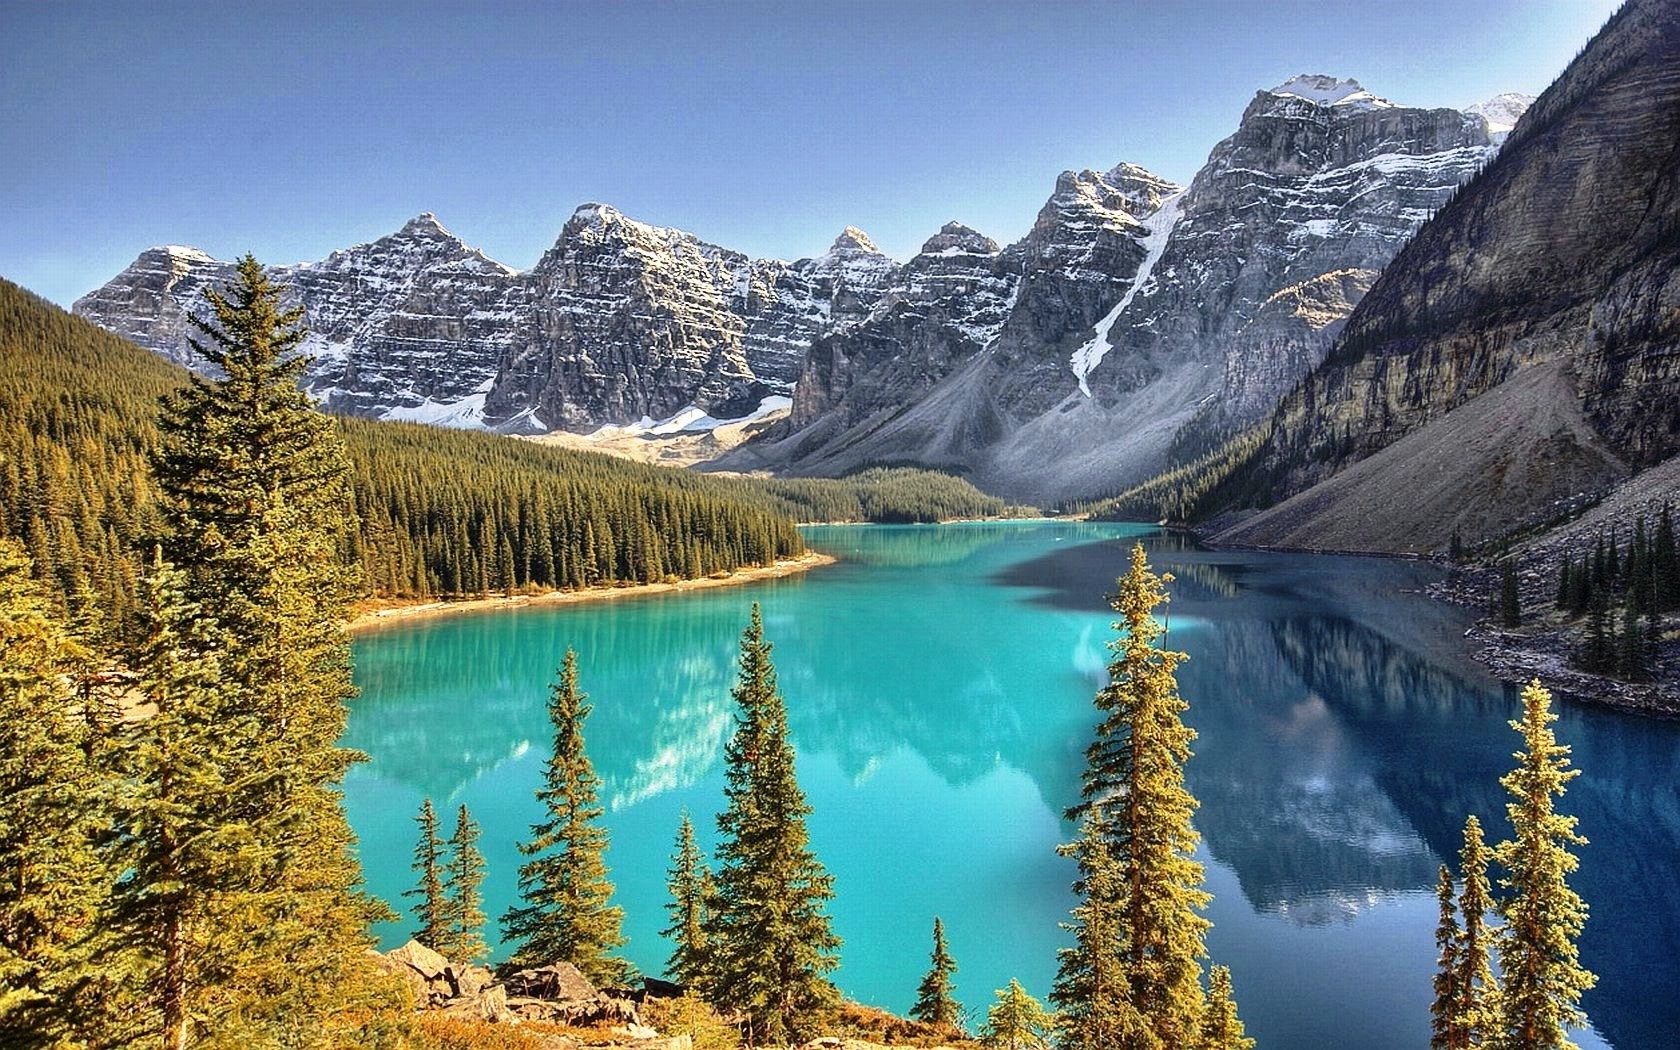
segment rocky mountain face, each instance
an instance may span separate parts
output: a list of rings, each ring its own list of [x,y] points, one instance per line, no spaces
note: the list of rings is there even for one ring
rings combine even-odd
[[[332,408],[358,414],[533,433],[671,418],[691,408],[719,420],[747,415],[769,395],[791,396],[791,415],[717,464],[835,475],[875,463],[914,463],[959,469],[998,493],[1045,503],[1117,490],[1256,421],[1321,358],[1378,270],[1495,150],[1490,131],[1522,109],[1522,98],[1503,95],[1476,112],[1399,107],[1344,79],[1303,75],[1255,96],[1232,136],[1219,144],[1188,188],[1132,165],[1062,174],[1028,235],[1006,249],[961,223],[949,223],[902,266],[882,255],[862,232],[849,227],[824,255],[791,263],[755,259],[593,203],[579,208],[539,263],[522,273],[488,260],[424,215],[387,238],[276,272],[309,315],[310,391]],[[76,312],[178,361],[189,362],[187,311],[202,309],[201,291],[231,268],[191,248],[151,249],[112,282],[77,302]]]
[[[795,404],[804,403],[781,433],[737,451],[728,463],[837,474],[871,462],[914,462],[963,469],[991,490],[1042,503],[1119,489],[1254,422],[1318,362],[1373,279],[1421,224],[1488,160],[1495,150],[1484,114],[1394,105],[1349,80],[1302,75],[1254,97],[1233,135],[1218,145],[1189,187],[1182,189],[1129,164],[1105,173],[1064,173],[1029,236],[997,255],[1000,278],[1016,282],[1007,320],[931,356],[918,348],[924,323],[952,331],[949,313],[881,312],[814,346]],[[1501,116],[1521,103],[1507,98]]]
[[[1356,307],[1329,358],[1271,417],[1269,437],[1242,464],[1226,490],[1265,502],[1285,501],[1230,532],[1230,539],[1384,549],[1437,549],[1458,529],[1469,543],[1548,517],[1553,507],[1584,492],[1605,491],[1629,472],[1680,452],[1680,56],[1680,4],[1672,0],[1630,0],[1517,123],[1500,153],[1392,262]],[[1400,513],[1369,514],[1380,493],[1408,492]]]
[[[750,259],[682,232],[637,222],[602,204],[579,207],[550,251],[529,271],[517,272],[468,247],[427,213],[375,242],[333,253],[320,262],[273,268],[293,303],[304,307],[311,334],[305,348],[316,360],[305,382],[311,393],[332,409],[367,416],[529,432],[666,418],[692,406],[724,419],[747,415],[766,394],[788,394],[815,334],[859,318],[873,306],[895,266],[859,231],[849,228],[825,255],[790,263]],[[113,281],[77,301],[74,312],[180,363],[195,364],[188,313],[204,311],[203,290],[226,283],[234,268],[197,250],[173,246],[148,250]]]

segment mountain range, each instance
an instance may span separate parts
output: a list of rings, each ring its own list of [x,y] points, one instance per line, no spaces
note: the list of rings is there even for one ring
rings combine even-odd
[[[847,228],[824,255],[796,261],[756,260],[683,232],[636,221],[601,203],[579,207],[535,267],[519,272],[477,252],[426,213],[387,237],[276,271],[309,318],[310,390],[326,407],[351,414],[516,432],[576,431],[680,417],[741,418],[772,397],[792,398],[788,416],[716,465],[828,476],[886,462],[953,468],[1006,496],[1048,502],[1116,491],[1255,422],[1320,360],[1354,306],[1414,231],[1495,153],[1528,99],[1507,94],[1465,111],[1398,106],[1343,78],[1300,75],[1257,95],[1187,188],[1131,164],[1062,174],[1027,237],[1005,248],[959,222],[948,223],[904,264],[888,259],[859,230]],[[195,364],[187,316],[233,266],[189,247],[150,248],[112,281],[75,302],[75,312],[176,362]]]

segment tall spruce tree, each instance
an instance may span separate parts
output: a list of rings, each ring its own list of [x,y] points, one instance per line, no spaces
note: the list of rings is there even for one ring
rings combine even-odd
[[[954,1029],[960,1025],[961,1008],[954,996],[954,983],[951,976],[957,971],[957,965],[948,948],[941,918],[935,916],[933,924],[932,937],[933,941],[929,970],[920,983],[917,998],[909,1013],[912,1018],[927,1024]]]
[[[733,733],[725,748],[726,809],[718,818],[720,837],[715,903],[707,932],[715,966],[714,999],[724,1009],[740,1012],[746,1018],[745,1033],[751,1045],[779,1045],[802,1042],[814,1035],[838,1005],[838,991],[827,976],[838,964],[839,939],[832,931],[825,904],[834,896],[833,881],[810,848],[805,818],[812,812],[798,784],[785,703],[777,689],[770,644],[764,638],[761,610],[754,602],[750,623],[742,637],[738,681],[732,695],[739,709]]]
[[[532,858],[520,867],[519,880],[522,903],[509,909],[501,921],[506,938],[520,942],[512,960],[517,964],[534,966],[560,962],[571,963],[592,980],[601,983],[622,982],[628,975],[627,965],[610,954],[626,942],[621,932],[622,910],[611,903],[613,891],[604,858],[609,836],[599,822],[604,812],[598,800],[599,782],[585,749],[584,725],[592,709],[579,687],[576,652],[568,649],[547,706],[554,731],[553,753],[545,766],[544,786],[535,793],[546,809],[544,819],[531,827],[531,839],[519,846],[521,853]]]
[[[1453,876],[1450,868],[1443,864],[1439,870],[1437,889],[1439,913],[1435,939],[1438,953],[1436,974],[1433,981],[1434,997],[1431,1008],[1431,1050],[1461,1050],[1469,1045],[1464,1023],[1459,1013],[1461,1000],[1458,988],[1461,966],[1459,956],[1462,934],[1458,919]]]
[[[1513,559],[1507,557],[1502,566],[1498,610],[1501,625],[1507,628],[1515,628],[1521,626],[1522,620],[1519,586]]]
[[[417,876],[417,884],[403,895],[417,899],[411,910],[417,924],[412,935],[416,941],[435,950],[449,941],[449,906],[444,889],[445,856],[439,821],[430,798],[425,798],[415,818],[419,832],[411,866]]]
[[[1210,971],[1206,1011],[1202,1031],[1201,1050],[1252,1050],[1256,1040],[1246,1036],[1245,1026],[1239,1018],[1234,996],[1230,969],[1223,966],[1213,966]]]
[[[1062,1042],[1071,1050],[1105,1050],[1112,1047],[1163,1047],[1150,1022],[1134,1004],[1124,969],[1125,952],[1124,873],[1114,852],[1111,831],[1098,804],[1086,809],[1078,841],[1060,851],[1077,859],[1079,876],[1074,888],[1082,899],[1063,928],[1073,934],[1074,945],[1058,950],[1059,970],[1050,998],[1059,1013]]]
[[[112,924],[123,932],[126,945],[156,967],[140,977],[149,988],[150,1006],[138,1028],[173,1049],[187,1046],[193,1035],[193,1017],[214,1016],[226,993],[222,988],[250,961],[236,918],[249,915],[246,895],[226,888],[243,886],[266,871],[267,852],[255,843],[255,831],[238,806],[237,760],[250,739],[227,732],[227,726],[250,727],[224,710],[234,695],[222,685],[220,660],[204,612],[186,596],[185,574],[156,558],[140,589],[138,619],[145,636],[129,659],[138,676],[139,694],[154,712],[136,722],[113,765],[127,786],[115,799],[116,853],[122,873],[113,895]]]
[[[1524,689],[1522,717],[1510,723],[1524,738],[1516,768],[1500,780],[1512,799],[1506,806],[1514,837],[1498,844],[1493,853],[1507,874],[1499,882],[1508,891],[1497,904],[1503,924],[1495,937],[1502,979],[1497,1027],[1490,1042],[1501,1050],[1562,1050],[1573,1047],[1566,1030],[1583,1022],[1580,996],[1597,982],[1595,976],[1580,965],[1577,942],[1587,917],[1587,906],[1566,880],[1579,864],[1570,848],[1586,841],[1576,830],[1577,818],[1557,813],[1554,804],[1580,770],[1570,769],[1569,746],[1558,744],[1550,725],[1558,717],[1551,711],[1551,694],[1536,680]]]
[[[1187,705],[1178,692],[1174,670],[1186,655],[1159,647],[1166,629],[1154,613],[1168,599],[1163,585],[1171,579],[1151,572],[1142,544],[1137,544],[1112,606],[1120,614],[1107,685],[1097,694],[1096,705],[1104,716],[1088,751],[1082,801],[1070,817],[1100,805],[1116,877],[1098,882],[1089,876],[1103,860],[1098,851],[1086,850],[1079,890],[1086,899],[1085,927],[1098,914],[1115,916],[1116,930],[1080,956],[1065,957],[1053,998],[1081,1024],[1078,1003],[1104,961],[1094,953],[1112,951],[1118,974],[1107,987],[1122,987],[1128,1002],[1126,1010],[1104,1008],[1099,1021],[1114,1048],[1194,1046],[1200,1037],[1206,998],[1200,979],[1208,922],[1201,914],[1208,902],[1202,867],[1193,857],[1199,838],[1191,822],[1197,802],[1184,786],[1184,769],[1195,734],[1181,720]],[[1092,900],[1112,892],[1112,901]]]
[[[674,943],[665,971],[669,979],[694,991],[707,992],[711,981],[709,948],[706,931],[711,885],[711,878],[704,857],[695,840],[692,821],[685,809],[680,824],[676,846],[668,873],[667,886],[671,899],[666,907],[671,923],[660,932]]]
[[[444,898],[447,903],[447,936],[434,948],[451,961],[460,964],[475,963],[489,955],[482,931],[487,919],[483,911],[482,884],[486,862],[477,847],[481,834],[480,826],[471,818],[467,805],[459,806],[455,829],[448,842],[448,857],[444,882]]]
[[[73,682],[83,674],[88,654],[56,615],[46,588],[32,576],[31,562],[19,544],[0,538],[0,712],[0,886],[0,1044],[53,1046],[78,1037],[78,1009],[66,994],[97,973],[97,963],[83,950],[103,910],[108,872],[93,846],[102,819],[103,786],[89,757],[92,743]]]
[[[1055,1018],[1013,977],[1006,988],[997,990],[982,1034],[988,1044],[1008,1050],[1037,1050],[1048,1045],[1047,1035],[1054,1024]]]
[[[198,377],[164,402],[155,467],[169,530],[165,552],[185,573],[184,598],[200,607],[208,640],[220,655],[219,733],[238,743],[236,766],[218,772],[240,814],[242,864],[223,879],[224,922],[244,933],[244,950],[229,958],[205,1027],[211,1032],[258,1031],[285,1044],[328,1039],[336,1017],[388,985],[366,961],[370,922],[389,913],[364,893],[338,785],[357,755],[338,746],[352,689],[345,619],[356,576],[343,562],[346,531],[354,525],[347,458],[332,421],[315,410],[297,383],[308,361],[295,352],[304,336],[301,309],[281,310],[281,292],[248,255],[227,292],[206,291],[213,319],[192,319],[206,339],[192,344],[221,378]]]
[[[1497,1022],[1499,989],[1491,967],[1492,933],[1486,919],[1493,906],[1488,869],[1491,852],[1485,843],[1480,823],[1474,814],[1466,819],[1460,858],[1462,889],[1459,898],[1461,929],[1457,954],[1458,970],[1454,980],[1455,999],[1453,1012],[1463,1037],[1462,1047],[1488,1046]]]

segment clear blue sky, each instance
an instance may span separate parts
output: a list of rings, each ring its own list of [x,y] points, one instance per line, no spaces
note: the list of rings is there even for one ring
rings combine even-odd
[[[250,249],[266,262],[294,263],[385,234],[423,210],[509,266],[532,266],[576,205],[591,199],[753,254],[792,258],[821,252],[845,224],[864,227],[888,253],[906,259],[942,222],[956,217],[1007,243],[1025,232],[1061,170],[1136,162],[1181,182],[1189,179],[1256,91],[1302,71],[1350,76],[1397,103],[1463,106],[1508,89],[1538,94],[1616,6],[1615,0],[1415,0],[1096,3],[374,3],[192,4],[0,0],[0,274],[64,304],[108,279],[148,245],[185,242],[225,258]]]

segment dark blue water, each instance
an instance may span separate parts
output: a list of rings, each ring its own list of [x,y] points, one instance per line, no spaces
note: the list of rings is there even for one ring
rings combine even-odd
[[[977,1010],[1012,976],[1043,996],[1053,978],[1072,869],[1054,850],[1073,830],[1059,814],[1075,798],[1112,630],[1103,597],[1141,536],[1157,568],[1173,571],[1170,643],[1192,654],[1179,676],[1199,738],[1189,771],[1213,894],[1211,954],[1233,968],[1242,1014],[1264,1048],[1426,1048],[1438,863],[1454,852],[1465,813],[1476,812],[1495,836],[1505,827],[1498,778],[1511,764],[1515,697],[1462,657],[1462,618],[1417,594],[1438,570],[1389,560],[1199,551],[1152,529],[1115,524],[1014,524],[810,529],[809,542],[843,557],[839,566],[764,584],[618,602],[456,616],[389,628],[356,640],[360,686],[347,742],[373,756],[345,785],[371,888],[394,903],[409,884],[414,812],[425,795],[449,809],[464,801],[484,826],[492,917],[513,899],[518,841],[538,814],[533,798],[549,739],[543,698],[565,647],[575,646],[595,707],[587,735],[609,810],[612,867],[636,965],[661,972],[665,866],[683,808],[711,843],[737,641],[752,601],[761,600],[791,718],[815,846],[836,878],[835,927],[846,942],[838,981],[853,998],[903,1011],[926,964],[932,916],[942,916],[959,963],[958,996]],[[1566,706],[1557,730],[1584,771],[1564,801],[1590,839],[1575,883],[1592,906],[1582,956],[1602,979],[1586,1000],[1593,1027],[1582,1046],[1671,1047],[1680,1024],[1680,727]],[[408,924],[380,931],[394,944]]]

